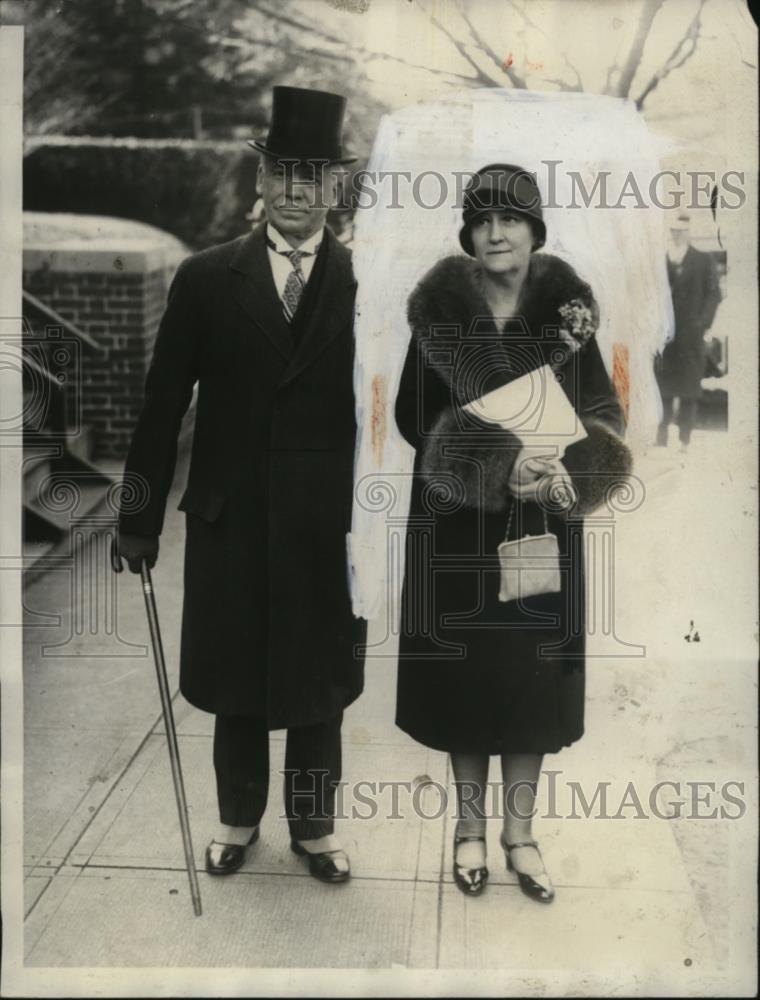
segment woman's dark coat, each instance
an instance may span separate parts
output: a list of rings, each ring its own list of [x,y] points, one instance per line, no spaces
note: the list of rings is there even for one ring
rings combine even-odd
[[[301,334],[297,345],[285,319],[269,266],[263,225],[246,237],[192,256],[182,264],[173,282],[147,379],[145,401],[127,461],[126,474],[141,475],[149,488],[148,502],[132,512],[123,503],[120,530],[144,536],[160,534],[175,464],[177,433],[197,380],[198,399],[188,484],[178,508],[187,514],[180,683],[183,695],[195,706],[213,713],[266,717],[270,728],[305,726],[329,719],[358,696],[363,687],[363,667],[353,648],[364,639],[365,624],[352,616],[348,587],[345,534],[350,530],[355,435],[353,309],[356,285],[348,252],[328,230],[311,276],[320,275],[318,285],[308,284],[296,316]]]
[[[699,399],[702,379],[705,375],[706,357],[705,332],[711,327],[720,299],[720,292],[716,268],[711,256],[690,246],[680,264],[668,260],[667,267],[673,305],[675,328],[673,338],[665,347],[656,369],[661,393],[665,397],[679,397],[683,399]]]
[[[416,449],[408,532],[400,637],[397,724],[421,743],[441,750],[465,752],[554,752],[582,736],[584,693],[584,612],[583,515],[598,506],[630,470],[630,455],[620,436],[624,428],[623,413],[592,334],[578,350],[572,350],[556,333],[565,323],[558,309],[573,300],[586,308],[593,325],[599,315],[590,289],[567,264],[549,254],[534,254],[516,312],[523,321],[511,320],[500,334],[477,283],[478,264],[462,255],[441,260],[418,284],[407,306],[412,337],[397,397],[396,420],[403,435]],[[580,498],[570,518],[548,514],[548,528],[559,537],[562,592],[508,603],[499,602],[498,544],[505,539],[510,498],[507,483],[520,446],[514,434],[462,414],[462,405],[528,370],[551,364],[589,436],[567,449],[563,460]],[[511,538],[544,532],[543,511],[536,503],[516,504]]]

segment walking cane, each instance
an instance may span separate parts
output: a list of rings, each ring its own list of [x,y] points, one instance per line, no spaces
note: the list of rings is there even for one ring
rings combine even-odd
[[[144,559],[141,564],[141,578],[152,645],[172,773],[187,870],[194,912],[197,917],[202,914],[201,899],[194,859],[194,855],[175,724],[162,645],[157,610],[150,571]],[[119,573],[124,571],[115,536],[111,541],[111,561],[114,572]]]

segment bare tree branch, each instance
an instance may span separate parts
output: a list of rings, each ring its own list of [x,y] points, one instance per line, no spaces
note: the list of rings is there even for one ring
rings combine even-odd
[[[349,52],[346,39],[332,33],[308,17],[294,18],[265,0],[250,0],[251,9],[279,24],[338,47],[337,51],[309,46],[290,46],[291,51],[337,62],[386,61],[453,80],[490,87],[500,85],[499,77],[505,76],[514,88],[527,89],[527,78],[505,59],[501,58],[468,13],[464,0],[455,0],[456,9],[468,33],[468,37],[459,37],[437,15],[434,8],[423,0],[415,0],[421,10],[473,71],[474,77],[460,72],[440,70],[387,53],[353,45]],[[643,0],[633,39],[621,65],[618,55],[622,41],[612,62],[608,67],[602,92],[628,98],[656,17],[665,0]],[[659,83],[694,55],[701,32],[701,14],[706,0],[699,0],[699,7],[684,35],[678,42],[665,62],[652,76],[642,90],[635,102],[639,109]],[[541,78],[563,91],[580,92],[585,88],[579,71],[565,51],[555,47],[572,78],[548,77]],[[509,5],[522,21],[523,29],[517,33],[523,36],[528,28],[551,42],[553,38],[529,15],[527,3],[508,0]],[[474,54],[473,49],[485,57],[497,72],[494,76],[485,70]],[[277,49],[277,42],[251,38],[249,45]]]
[[[617,61],[615,61],[608,67],[604,85],[601,92],[606,95],[612,94],[614,90],[612,81],[616,73],[619,73],[620,67]]]
[[[415,69],[466,83],[472,83],[472,77],[451,71],[439,70],[385,52],[375,51],[352,43],[351,54],[346,55],[322,49],[289,46],[289,50],[307,55],[316,55],[322,58],[353,63],[357,63],[359,56],[364,62],[377,61],[390,61],[411,69]],[[308,33],[310,37],[316,34],[326,41],[338,44],[344,49],[349,49],[346,40],[316,27],[312,27],[311,22],[298,21],[282,13],[254,0],[252,8],[274,21],[296,29],[301,32]],[[229,45],[258,45],[270,48],[277,48],[277,43],[263,41],[259,39],[250,39],[244,43],[232,38],[225,40]]]
[[[562,83],[558,80],[552,80],[547,78],[547,82],[553,82],[559,85],[562,90],[583,92],[583,82],[579,72],[575,65],[571,62],[565,50],[556,48],[568,68],[575,76],[575,84]],[[514,0],[509,0],[510,5],[523,19],[526,25],[535,31],[547,40],[554,44],[553,40],[528,14],[525,5],[519,7]]]
[[[613,85],[613,79],[615,75],[620,73],[620,54],[623,38],[619,37],[613,60],[608,67],[605,82],[602,90],[602,94],[609,95],[616,93],[616,89]]]
[[[315,36],[320,38],[324,41],[331,42],[345,48],[347,43],[345,39],[326,31],[317,23],[309,19],[298,20],[289,16],[279,9],[272,9],[257,0],[251,0],[251,9],[260,13],[279,23],[287,25],[311,37]]]
[[[553,84],[561,91],[566,92],[582,92],[582,87],[580,87],[576,84],[571,84],[561,78],[547,77],[543,76],[539,79],[546,83]]]
[[[478,81],[484,86],[493,87],[497,85],[497,81],[485,73],[478,64],[467,51],[467,46],[453,35],[437,17],[434,13],[424,7],[420,0],[418,0],[418,4],[422,10],[430,20],[448,39],[460,55],[465,59],[475,72]]]
[[[466,15],[462,0],[456,0],[457,9],[461,17],[467,26],[470,36],[479,48],[485,53],[500,72],[505,74],[515,88],[525,89],[527,85],[525,80],[513,67],[508,61],[506,56],[500,57],[476,27],[472,20]]]
[[[701,16],[706,0],[699,0],[699,5],[695,14],[682,37],[675,46],[665,62],[652,76],[635,101],[637,109],[641,110],[646,99],[668,75],[683,65],[696,51],[701,31]]]
[[[421,70],[432,74],[436,76],[442,76],[447,77],[467,83],[472,85],[472,77],[467,75],[447,70],[435,69],[429,66],[412,62],[402,58],[383,52],[374,52],[361,48],[355,49],[367,62],[376,60],[385,61],[391,61],[409,68]]]
[[[635,35],[630,49],[621,70],[617,88],[617,96],[628,97],[633,79],[639,67],[645,46],[654,20],[662,5],[663,0],[646,0],[642,7]]]
[[[212,40],[224,47],[242,49],[248,52],[253,48],[260,47],[282,51],[282,42],[262,39],[254,39],[246,40],[230,38],[223,38],[219,36],[211,36]],[[351,63],[355,61],[351,56],[337,52],[315,48],[307,48],[288,43],[288,52],[312,56],[330,60]]]

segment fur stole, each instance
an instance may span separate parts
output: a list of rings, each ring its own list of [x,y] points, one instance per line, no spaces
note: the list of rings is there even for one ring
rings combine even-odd
[[[429,365],[450,390],[454,404],[438,413],[424,442],[419,467],[425,478],[439,480],[442,476],[457,483],[466,505],[490,512],[504,512],[509,499],[508,480],[521,446],[517,436],[462,412],[462,404],[514,377],[502,339],[496,336],[490,311],[480,287],[478,264],[470,258],[460,255],[442,259],[423,277],[408,300],[408,317],[414,339],[428,338],[433,327],[449,328],[456,342],[480,329],[491,330],[491,343],[479,341],[481,367],[488,371],[488,384],[480,384],[475,395],[462,390],[462,381],[454,373],[444,351],[429,351]],[[560,331],[546,357],[556,370],[592,340],[598,324],[598,309],[591,289],[567,263],[550,254],[534,254],[517,309],[527,338],[534,337],[539,348],[541,333],[548,328]],[[599,400],[595,402],[593,413],[584,414],[582,405],[577,409],[589,437],[569,447],[563,460],[579,498],[570,515],[583,516],[598,507],[624,481],[631,468],[630,452],[616,431],[622,430],[622,414],[611,383],[606,408],[613,416],[607,421],[599,412]]]

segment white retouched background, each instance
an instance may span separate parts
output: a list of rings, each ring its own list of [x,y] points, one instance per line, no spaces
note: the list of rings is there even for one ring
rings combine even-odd
[[[610,374],[615,344],[627,353],[630,384],[628,437],[634,447],[651,441],[662,411],[651,361],[672,331],[672,310],[665,263],[665,212],[648,195],[671,145],[651,132],[631,102],[585,94],[553,94],[497,89],[455,92],[433,102],[420,103],[384,116],[366,169],[376,180],[357,215],[354,244],[354,268],[358,282],[355,385],[359,423],[351,546],[355,612],[372,619],[384,612],[388,581],[377,570],[387,565],[387,503],[393,501],[392,518],[406,517],[413,453],[398,433],[393,416],[393,404],[410,336],[406,315],[407,298],[423,274],[444,256],[462,252],[457,235],[461,222],[461,177],[494,162],[518,164],[536,175],[544,204],[547,239],[544,251],[565,258],[592,287],[600,307],[599,345]],[[572,175],[580,176],[587,193],[604,173],[607,198],[596,191],[587,208]],[[657,185],[657,198],[667,204],[663,184]]]

